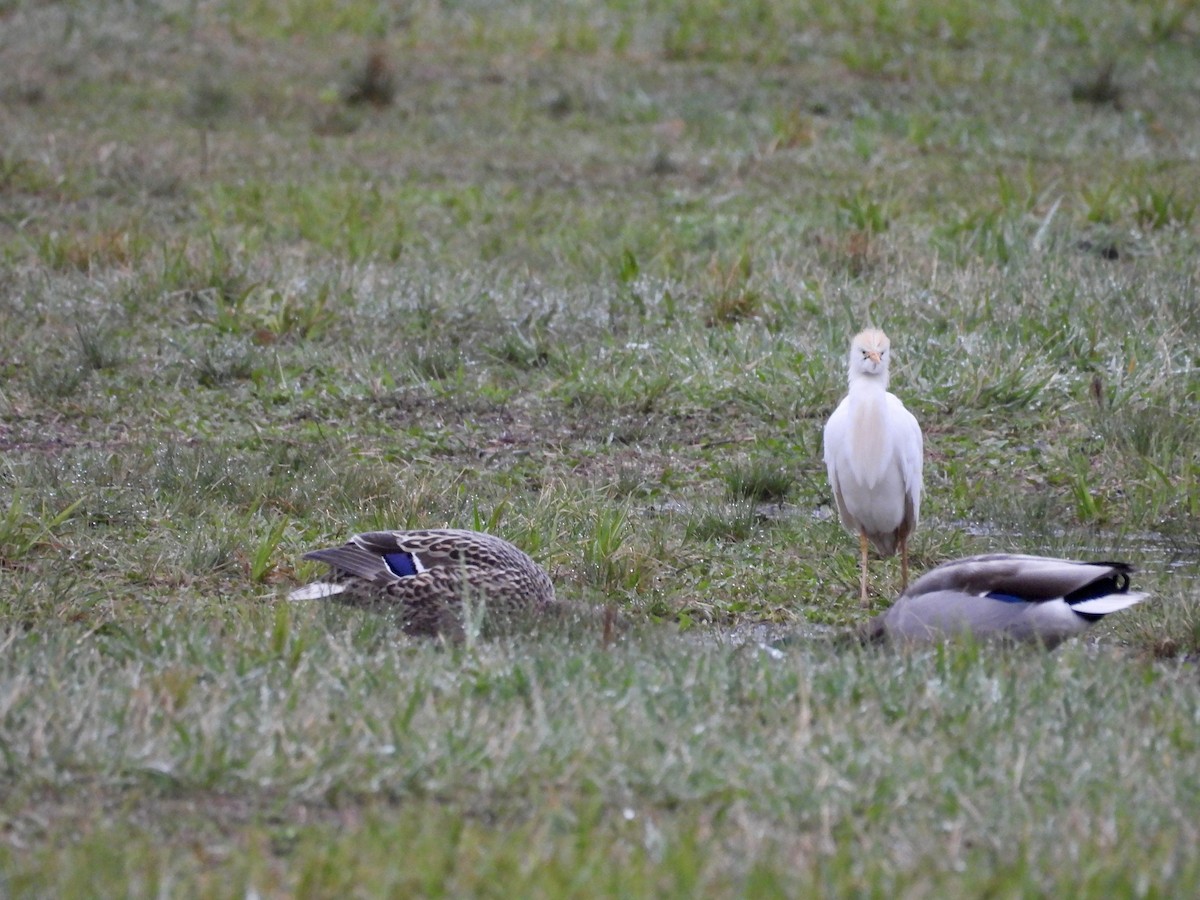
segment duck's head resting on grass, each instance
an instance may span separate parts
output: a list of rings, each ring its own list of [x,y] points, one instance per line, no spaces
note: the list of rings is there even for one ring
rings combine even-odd
[[[403,630],[410,635],[462,638],[464,604],[479,603],[486,625],[502,627],[530,617],[535,618],[560,609],[550,577],[525,553],[505,540],[481,532],[451,529],[369,532],[352,536],[344,545],[311,551],[302,558],[325,562],[332,568],[327,578],[291,591],[290,600],[333,599],[341,603],[395,613]]]
[[[1131,566],[1120,562],[1085,562],[1026,555],[994,554],[961,559],[942,564],[913,582],[888,611],[872,619],[864,628],[863,639],[873,642],[927,643],[968,634],[980,639],[996,638],[1038,642],[1049,647],[1084,631],[1109,614],[1139,603],[1147,595],[1130,590]]]

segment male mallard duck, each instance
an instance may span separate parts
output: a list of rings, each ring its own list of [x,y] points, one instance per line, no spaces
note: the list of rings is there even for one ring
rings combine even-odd
[[[890,341],[882,331],[870,328],[852,338],[848,370],[848,391],[823,428],[824,456],[829,480],[843,525],[860,539],[860,593],[862,606],[868,605],[868,544],[883,556],[890,556],[899,548],[901,559],[902,589],[908,586],[908,538],[918,523],[922,490],[923,438],[919,423],[895,395],[887,391]]]
[[[315,582],[291,591],[289,600],[334,599],[348,605],[397,612],[403,630],[412,636],[443,636],[454,639],[463,637],[463,602],[480,604],[486,621],[496,625],[527,616],[534,618],[560,608],[549,576],[526,554],[505,540],[480,532],[451,529],[371,532],[354,535],[342,546],[313,550],[302,557],[326,562],[332,570],[327,580]]]
[[[948,561],[923,575],[904,591],[891,608],[866,624],[863,635],[866,640],[902,643],[924,643],[967,634],[980,638],[996,637],[1039,642],[1050,648],[1071,636],[1082,632],[1105,616],[1140,602],[1147,594],[1130,591],[1131,566],[1118,562],[1085,562],[1025,555],[993,554]]]

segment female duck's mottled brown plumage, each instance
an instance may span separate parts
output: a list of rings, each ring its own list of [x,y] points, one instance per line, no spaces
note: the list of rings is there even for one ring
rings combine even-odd
[[[352,536],[345,545],[311,551],[303,557],[328,563],[332,570],[328,578],[294,590],[289,596],[294,600],[330,598],[349,605],[396,612],[403,630],[410,635],[462,638],[464,625],[464,604],[477,605],[490,631],[562,611],[550,578],[529,556],[505,540],[480,532],[451,529],[371,532]]]

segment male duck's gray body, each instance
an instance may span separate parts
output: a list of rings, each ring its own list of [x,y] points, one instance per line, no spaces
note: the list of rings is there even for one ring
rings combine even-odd
[[[1085,631],[1102,617],[1140,602],[1147,595],[1130,590],[1130,565],[1118,562],[1084,562],[1026,555],[994,554],[955,560],[933,569],[911,584],[888,611],[867,623],[865,638],[900,643],[924,643],[962,635],[1039,642],[1051,648],[1065,639]]]

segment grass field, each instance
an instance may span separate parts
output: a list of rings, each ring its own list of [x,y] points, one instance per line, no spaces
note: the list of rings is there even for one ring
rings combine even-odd
[[[9,897],[744,896],[1191,896],[1200,882],[1199,415],[1200,8],[1188,0],[797,2],[770,0],[381,3],[358,0],[146,0],[106,4],[0,0],[0,889]],[[927,495],[914,549],[917,571],[970,552],[1015,551],[1131,560],[1152,599],[1051,654],[1021,648],[950,646],[903,654],[840,647],[827,638],[860,621],[855,543],[835,520],[821,462],[820,427],[844,390],[848,338],[867,322],[888,330],[896,353],[891,384],[925,428]],[[298,561],[304,551],[360,530],[425,526],[481,527],[514,541],[549,570],[562,598],[617,605],[634,624],[612,647],[586,627],[448,647],[408,640],[381,617],[283,598],[321,567]],[[876,612],[900,584],[897,560],[873,562]],[[794,635],[779,656],[760,649],[761,636]]]

